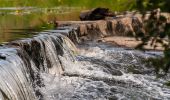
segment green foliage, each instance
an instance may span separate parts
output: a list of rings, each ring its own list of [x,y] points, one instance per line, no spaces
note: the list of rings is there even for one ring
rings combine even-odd
[[[45,7],[46,5],[46,7],[50,6],[54,6],[59,5],[59,4],[58,0],[0,0],[0,6],[3,7],[13,7],[28,6],[34,6]]]
[[[164,84],[164,85],[169,86],[170,86],[170,81],[169,81],[165,83]]]
[[[109,8],[113,10],[119,11],[128,10],[132,9],[132,8],[135,3],[135,1],[133,0],[0,0],[0,7],[17,7],[26,6],[43,7],[50,7],[63,6],[80,7],[88,9],[99,7],[105,7]]]
[[[162,75],[166,75],[166,72],[167,74],[170,68],[170,40],[169,42],[170,38],[170,23],[168,22],[166,17],[162,16],[160,10],[158,9],[152,11],[150,16],[148,20],[145,22],[145,26],[146,34],[141,40],[142,40],[142,43],[136,48],[143,48],[143,46],[149,43],[150,43],[150,45],[156,48],[158,43],[161,44],[161,45],[164,50],[164,56],[162,58],[150,59],[149,60],[155,68],[156,72],[158,76]],[[150,41],[152,42],[149,42]]]
[[[135,8],[136,8],[143,13],[144,12],[150,10],[157,9],[157,10],[152,11],[150,16],[149,19],[145,22],[146,35],[141,39],[142,41],[142,43],[136,47],[142,49],[144,45],[150,43],[150,45],[156,48],[157,47],[157,43],[161,44],[164,50],[164,54],[163,58],[151,59],[149,59],[149,62],[153,64],[151,65],[154,65],[157,75],[159,76],[163,74],[166,75],[168,72],[170,68],[170,33],[170,24],[165,16],[160,15],[160,11],[157,8],[159,8],[163,11],[166,12],[170,12],[170,0],[136,0],[136,3]],[[166,41],[165,43],[165,39],[166,37]],[[142,14],[145,15],[145,14],[146,13]],[[150,41],[152,42],[149,42]]]
[[[141,11],[152,10],[158,8],[160,8],[162,11],[166,11],[170,12],[170,0],[136,0],[136,5],[133,7],[136,8]]]

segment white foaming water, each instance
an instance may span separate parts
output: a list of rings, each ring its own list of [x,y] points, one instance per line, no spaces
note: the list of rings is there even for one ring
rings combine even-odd
[[[93,43],[79,48],[79,55],[77,56],[75,61],[71,61],[64,57],[60,57],[62,64],[64,67],[64,71],[62,76],[58,76],[52,75],[45,73],[40,74],[43,78],[45,83],[45,87],[44,87],[39,90],[43,93],[45,100],[104,100],[170,100],[170,89],[164,85],[167,79],[157,79],[153,68],[144,63],[143,61],[150,57],[156,57],[160,55],[160,52],[142,52],[134,50],[127,50],[123,48],[116,48],[101,44],[97,43]]]
[[[43,33],[33,38],[17,41],[12,42],[5,47],[2,47],[0,53],[0,99],[23,100],[32,100],[36,99],[45,100],[166,100],[170,99],[170,89],[163,84],[169,80],[169,75],[165,78],[161,78],[157,79],[155,74],[154,69],[150,64],[146,63],[146,59],[153,57],[161,57],[161,52],[144,52],[122,48],[116,48],[112,46],[105,43],[86,42],[86,45],[85,43],[77,45],[78,50],[69,38],[67,38],[68,33],[67,32],[62,35],[56,32],[48,33]],[[70,36],[70,38],[74,41],[75,38]]]
[[[34,91],[31,85],[30,85],[32,80],[28,78],[30,75],[29,71],[33,69],[29,68],[31,69],[27,69],[27,68],[22,59],[17,55],[17,50],[15,49],[10,48],[6,49],[1,49],[0,53],[1,57],[5,57],[5,60],[0,60],[0,69],[1,73],[0,78],[0,95],[4,95],[2,96],[4,97],[0,96],[2,100],[4,99],[5,100],[11,99],[14,100],[28,100],[33,99],[31,100],[35,100],[38,98],[35,98]],[[32,66],[34,66],[33,64]],[[31,64],[31,61],[30,62]]]

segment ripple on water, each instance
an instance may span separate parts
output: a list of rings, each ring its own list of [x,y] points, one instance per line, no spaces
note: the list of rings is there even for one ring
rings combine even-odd
[[[133,100],[166,100],[170,99],[170,89],[164,86],[164,82],[167,80],[161,79],[156,79],[154,71],[153,73],[153,68],[148,68],[142,61],[150,57],[154,57],[161,54],[160,52],[142,52],[134,50],[128,50],[111,47],[107,48],[102,45],[98,44],[96,45],[92,45],[80,48],[80,54],[76,57],[76,61],[73,62],[61,57],[61,60],[65,70],[63,75],[59,77],[43,73],[42,74],[46,87],[42,88],[41,89],[46,99],[54,100],[56,99],[69,100],[67,99],[76,100]],[[136,73],[128,72],[127,69],[130,65],[137,70],[141,71],[140,73]],[[148,71],[147,74],[143,72]]]

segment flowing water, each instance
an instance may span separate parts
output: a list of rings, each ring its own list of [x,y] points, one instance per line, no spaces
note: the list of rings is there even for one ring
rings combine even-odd
[[[127,50],[123,48],[116,48],[106,44],[98,43],[87,43],[86,46],[80,47],[80,54],[76,58],[75,62],[70,61],[62,57],[62,63],[65,67],[64,68],[64,76],[57,77],[54,75],[50,75],[45,73],[41,73],[43,78],[46,86],[40,89],[43,94],[47,100],[57,100],[55,99],[64,100],[170,100],[170,89],[163,85],[167,81],[163,79],[157,79],[155,76],[154,69],[145,63],[143,61],[150,57],[157,57],[161,55],[161,52],[143,52],[132,50]]]
[[[17,1],[5,0],[0,0],[0,23],[0,43],[6,43],[1,45],[0,46],[0,100],[170,100],[170,88],[164,84],[170,79],[169,76],[161,78],[157,78],[153,67],[145,61],[149,58],[157,58],[163,56],[162,52],[154,51],[140,51],[127,48],[115,47],[112,44],[93,41],[87,41],[81,42],[75,29],[71,27],[64,27],[56,29],[54,21],[59,20],[79,20],[78,16],[81,10],[102,6],[103,7],[108,7],[113,10],[118,10],[118,11],[132,8],[134,0],[123,0],[130,6],[125,6],[124,3],[119,0],[114,1],[108,0],[94,0],[92,3],[91,0],[47,0],[50,2],[43,1],[31,0],[31,3],[24,0]],[[32,6],[30,7],[14,7],[16,6]],[[44,5],[47,5],[52,8],[45,8]],[[54,29],[41,32],[40,31],[47,29]],[[61,5],[61,7],[54,7],[57,5]],[[41,7],[31,7],[39,5]],[[13,7],[6,7],[8,6],[15,6]],[[34,4],[36,5],[29,5]]]
[[[76,32],[74,28],[66,27],[65,26],[64,30],[49,30],[42,32],[38,35],[32,38],[14,41],[0,47],[0,96],[1,100],[38,100],[36,99],[45,100],[170,100],[170,88],[163,84],[170,78],[168,76],[164,78],[156,78],[156,75],[154,69],[150,64],[146,63],[146,59],[156,57],[161,57],[163,52],[147,51],[139,51],[131,49],[116,47],[106,43],[91,41],[80,42]]]

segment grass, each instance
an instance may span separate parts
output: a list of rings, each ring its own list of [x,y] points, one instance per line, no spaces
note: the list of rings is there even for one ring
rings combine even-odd
[[[110,8],[110,9],[119,11],[132,9],[133,5],[135,2],[135,0],[0,0],[0,7],[21,7],[26,6],[43,7],[49,7],[64,6],[79,7],[88,8],[101,7],[105,7]]]

